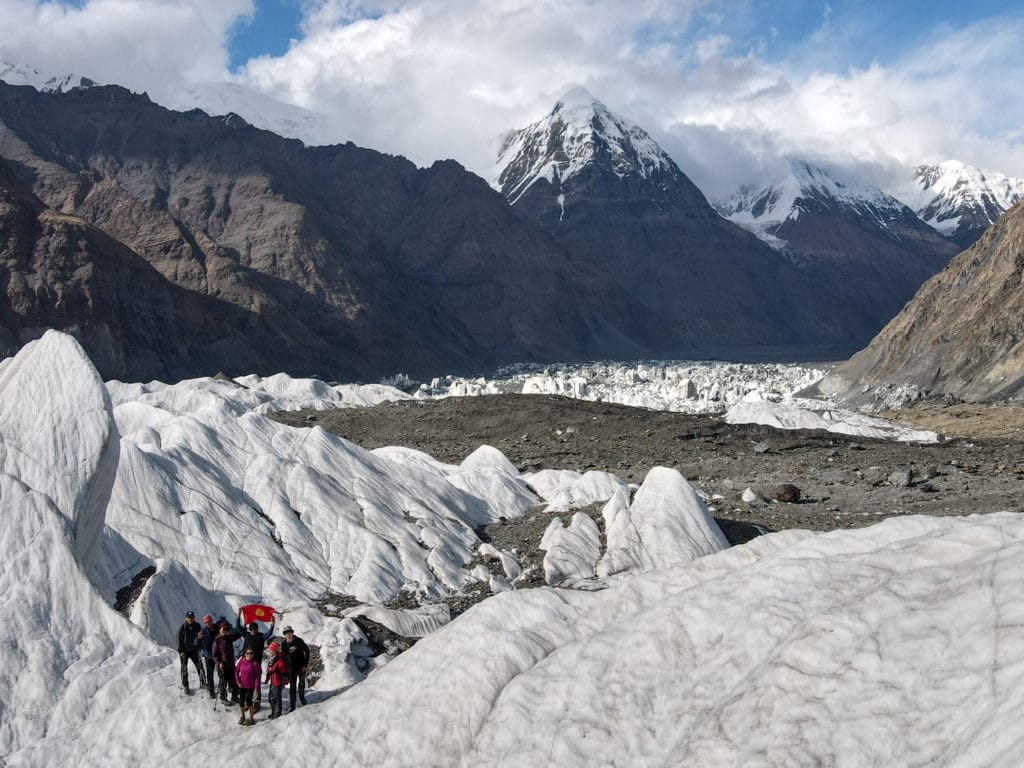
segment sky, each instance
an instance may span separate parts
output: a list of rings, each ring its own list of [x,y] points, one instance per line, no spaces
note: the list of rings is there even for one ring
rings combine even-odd
[[[1013,176],[1024,176],[1024,101],[1013,88],[1024,79],[1024,8],[993,2],[831,0],[824,2],[749,0],[395,0],[65,0],[0,0],[0,24],[9,32],[0,43],[0,58],[52,73],[76,72],[143,91],[162,104],[183,104],[182,91],[210,83],[233,83],[323,117],[307,142],[346,141],[405,156],[422,165],[450,157],[487,178],[501,134],[542,117],[569,87],[583,86],[614,111],[633,120],[650,132],[708,194],[716,197],[778,171],[781,156],[793,156],[859,170],[871,181],[892,180],[917,163],[954,159]]]

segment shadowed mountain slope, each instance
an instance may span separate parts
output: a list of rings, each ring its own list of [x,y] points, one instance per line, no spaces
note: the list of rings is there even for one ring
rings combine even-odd
[[[973,401],[1007,398],[1020,399],[1024,394],[1024,204],[1019,204],[1002,216],[974,245],[953,259],[945,270],[926,282],[904,309],[868,345],[818,384],[825,393],[867,398],[880,387],[912,385],[931,392]]]

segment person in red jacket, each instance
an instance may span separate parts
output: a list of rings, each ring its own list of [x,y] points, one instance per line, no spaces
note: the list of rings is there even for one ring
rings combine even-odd
[[[254,691],[260,686],[261,664],[256,658],[252,649],[246,649],[236,665],[235,671],[237,684],[239,689],[239,702],[241,710],[239,725],[254,725]],[[247,708],[249,713],[248,721],[245,716]]]
[[[270,684],[269,697],[271,708],[270,719],[275,719],[282,714],[283,691],[288,679],[286,661],[277,642],[271,642],[268,647],[271,657],[267,670],[265,681]]]

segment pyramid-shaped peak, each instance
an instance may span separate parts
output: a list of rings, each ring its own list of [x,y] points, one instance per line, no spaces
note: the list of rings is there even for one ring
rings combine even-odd
[[[599,168],[619,178],[632,177],[647,179],[663,174],[672,179],[685,178],[672,160],[643,129],[631,121],[612,112],[583,87],[573,87],[559,99],[550,113],[533,124],[505,135],[492,179],[492,185],[504,193],[513,204],[538,180],[543,179],[559,188],[586,169]]]
[[[556,104],[556,109],[560,106],[568,110],[580,108],[593,108],[594,105],[605,106],[582,86],[575,86],[569,90],[560,98]]]

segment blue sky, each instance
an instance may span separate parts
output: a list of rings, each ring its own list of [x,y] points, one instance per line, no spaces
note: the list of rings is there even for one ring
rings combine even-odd
[[[286,52],[291,40],[301,37],[302,8],[298,0],[255,0],[255,9],[252,17],[239,20],[231,30],[228,48],[230,55],[230,67],[236,69],[244,64],[251,58],[263,55],[280,56]]]
[[[917,163],[956,159],[990,170],[1024,178],[1024,99],[1008,98],[1024,80],[1024,7],[991,0],[914,2],[753,0],[215,0],[0,0],[0,61],[19,62],[55,75],[74,72],[148,93],[155,101],[176,108],[200,107],[214,114],[246,110],[252,100],[307,143],[349,142],[408,157],[421,166],[450,156],[486,178],[494,161],[497,136],[540,118],[568,88],[583,86],[613,110],[645,127],[703,189],[714,195],[778,172],[790,156],[854,170],[870,181],[900,178]]]

